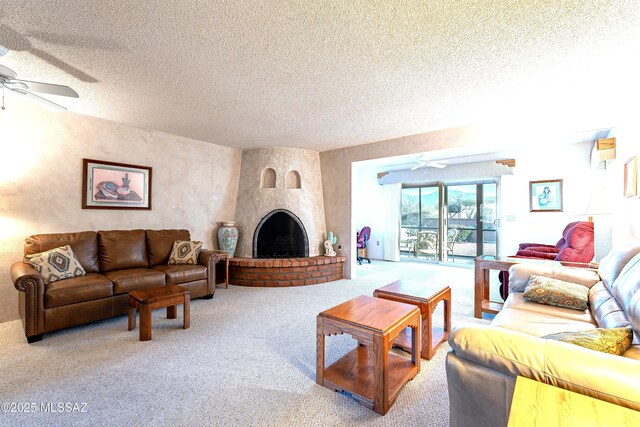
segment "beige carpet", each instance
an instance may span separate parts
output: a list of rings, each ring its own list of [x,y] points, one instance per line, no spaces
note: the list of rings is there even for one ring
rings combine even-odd
[[[45,335],[43,342],[27,345],[19,320],[0,324],[0,402],[4,402],[0,416],[0,425],[187,425],[254,426],[339,426],[344,425],[433,426],[448,425],[448,400],[444,362],[449,346],[444,343],[431,361],[422,361],[420,374],[403,388],[395,404],[384,417],[363,407],[350,398],[319,386],[315,382],[315,320],[317,313],[358,295],[371,293],[376,288],[400,278],[410,278],[452,286],[453,326],[482,322],[473,318],[473,271],[469,269],[374,261],[371,265],[364,264],[361,278],[305,287],[283,288],[218,288],[213,300],[193,300],[191,308],[191,329],[181,330],[181,309],[177,320],[164,319],[165,310],[154,310],[153,341],[138,342],[138,330],[128,333],[126,316]],[[327,337],[327,363],[331,363],[356,345],[349,336]],[[10,402],[34,404],[35,413],[4,412]],[[68,409],[87,411],[66,413],[57,404],[69,403]],[[43,412],[48,406],[59,412]],[[440,311],[435,322],[442,323]],[[8,409],[22,409],[19,404]]]

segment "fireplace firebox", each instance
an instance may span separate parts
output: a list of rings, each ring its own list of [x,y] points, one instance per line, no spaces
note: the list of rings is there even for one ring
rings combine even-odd
[[[284,258],[309,257],[309,245],[307,233],[301,221],[295,214],[285,209],[278,209],[272,211],[263,218],[258,225],[254,233],[253,244],[253,258]]]

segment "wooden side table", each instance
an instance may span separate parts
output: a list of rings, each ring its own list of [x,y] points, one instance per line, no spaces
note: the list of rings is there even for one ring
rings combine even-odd
[[[574,392],[519,376],[517,378],[508,423],[508,427],[531,426],[541,427],[552,426],[640,426],[640,412]]]
[[[449,286],[444,287],[431,285],[427,283],[409,280],[400,280],[377,289],[373,293],[374,297],[415,305],[419,307],[422,320],[421,357],[427,360],[431,360],[439,345],[448,338],[451,328],[451,290]],[[436,307],[441,301],[444,305],[444,324],[442,328],[432,326],[432,317]],[[411,343],[406,329],[400,335],[394,344],[406,350],[411,349]]]
[[[128,331],[130,331],[136,328],[136,316],[135,311],[138,310],[140,314],[140,341],[152,340],[152,331],[151,310],[158,308],[167,308],[167,319],[174,319],[177,317],[176,310],[176,304],[183,304],[183,329],[188,329],[190,326],[190,293],[186,288],[176,285],[168,285],[144,290],[137,290],[129,293]]]
[[[229,256],[226,251],[218,250],[214,250],[214,252],[218,258],[218,262],[216,264],[216,285],[224,284],[226,289],[228,288],[229,280]],[[224,276],[224,280],[219,279]]]
[[[474,303],[474,317],[481,318],[483,312],[494,314],[498,313],[502,309],[503,303],[490,300],[490,270],[508,271],[511,265],[518,263],[518,260],[503,260],[492,258],[479,257],[475,259],[475,280]],[[508,284],[504,288],[505,300],[508,295]]]
[[[323,312],[317,316],[316,355],[316,383],[331,390],[348,393],[361,404],[382,415],[386,414],[395,401],[400,390],[405,383],[416,376],[420,369],[420,316],[418,308],[414,306],[367,296],[360,296]],[[330,366],[325,368],[325,336],[347,333],[362,343]],[[396,337],[407,327],[412,328],[412,338],[411,359],[406,358],[389,352]]]

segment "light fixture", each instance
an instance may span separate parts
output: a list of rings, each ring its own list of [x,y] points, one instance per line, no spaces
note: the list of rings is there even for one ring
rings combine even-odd
[[[606,169],[606,161],[611,160],[615,160],[616,156],[616,138],[612,137],[613,138],[605,138],[596,140],[591,154],[591,165],[592,169],[599,169],[603,164]]]

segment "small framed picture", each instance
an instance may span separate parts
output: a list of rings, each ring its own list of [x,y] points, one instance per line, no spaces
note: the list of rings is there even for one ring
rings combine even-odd
[[[633,197],[637,195],[637,156],[634,156],[625,163],[624,168],[624,197]]]
[[[152,168],[149,167],[87,159],[83,159],[83,186],[82,209],[141,209],[151,210]]]
[[[563,180],[557,180],[535,181],[529,181],[530,191],[530,212],[563,212]]]

